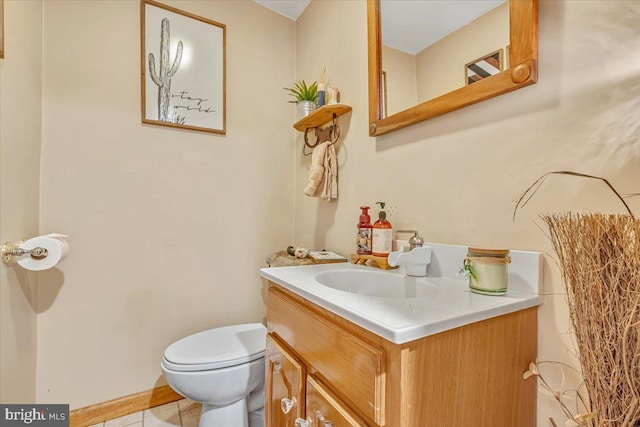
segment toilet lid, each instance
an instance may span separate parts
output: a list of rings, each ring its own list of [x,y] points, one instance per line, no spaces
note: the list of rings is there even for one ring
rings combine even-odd
[[[164,352],[163,364],[169,369],[179,371],[198,371],[224,368],[250,362],[264,356],[266,343],[266,328],[260,323],[228,326],[209,330],[188,336],[170,345]]]

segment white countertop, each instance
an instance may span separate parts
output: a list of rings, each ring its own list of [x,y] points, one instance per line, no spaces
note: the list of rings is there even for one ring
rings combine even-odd
[[[466,278],[457,274],[468,249],[464,246],[424,243],[433,248],[432,260],[426,277],[414,277],[406,276],[403,268],[385,271],[364,266],[343,263],[288,267],[264,268],[260,270],[261,276],[350,321],[396,344],[400,344],[476,322],[539,305],[542,301],[539,295],[542,279],[542,258],[539,252],[511,251],[512,262],[509,266],[508,291],[504,296],[490,296],[473,293],[469,290]],[[372,270],[402,277],[404,285],[414,289],[428,289],[427,295],[410,298],[393,298],[363,295],[339,290],[320,284],[315,278],[316,274],[331,270]],[[389,277],[397,282],[399,277]]]

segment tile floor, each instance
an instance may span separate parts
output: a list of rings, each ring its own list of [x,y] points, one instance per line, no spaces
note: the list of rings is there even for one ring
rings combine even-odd
[[[192,427],[198,427],[199,420],[200,416],[201,404],[188,399],[185,399],[175,402],[138,412],[91,426],[92,427]]]

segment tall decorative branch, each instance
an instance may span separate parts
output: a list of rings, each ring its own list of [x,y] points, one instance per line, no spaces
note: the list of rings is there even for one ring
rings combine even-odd
[[[574,213],[546,214],[542,216],[549,228],[549,236],[556,254],[566,290],[570,319],[574,330],[585,387],[589,396],[588,405],[583,405],[588,412],[572,417],[562,399],[564,393],[563,386],[559,391],[551,390],[540,376],[535,364],[531,364],[524,378],[534,375],[540,378],[544,387],[552,393],[569,419],[564,426],[597,427],[640,427],[640,219],[636,219],[618,191],[605,178],[569,171],[558,171],[553,173],[602,180],[626,208],[628,214]],[[517,201],[516,209],[525,205],[539,188],[547,173],[531,185]]]
[[[170,121],[169,114],[169,108],[171,92],[171,79],[177,71],[181,62],[183,47],[182,41],[178,41],[176,55],[171,66],[169,68],[170,58],[170,27],[168,18],[163,18],[161,25],[161,33],[160,54],[159,73],[156,73],[155,60],[153,53],[149,53],[148,61],[149,65],[150,76],[153,81],[158,87],[158,120],[166,122]]]

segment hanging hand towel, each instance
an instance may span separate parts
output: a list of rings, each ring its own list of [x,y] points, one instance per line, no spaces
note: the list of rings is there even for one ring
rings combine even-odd
[[[337,198],[338,194],[337,178],[338,172],[336,154],[335,149],[333,145],[329,145],[326,150],[326,153],[324,159],[324,178],[323,176],[324,186],[321,198],[328,201]]]
[[[330,142],[324,142],[315,147],[312,154],[312,158],[309,178],[309,182],[304,192],[307,196],[314,197],[320,185],[323,181],[325,170],[324,166],[325,161],[324,161],[328,145],[329,147]]]

